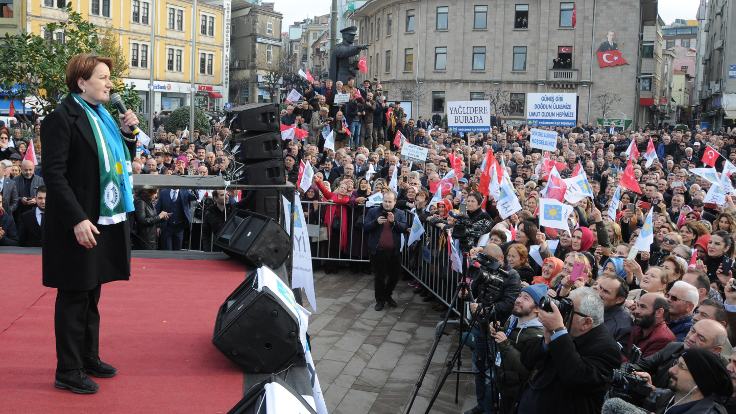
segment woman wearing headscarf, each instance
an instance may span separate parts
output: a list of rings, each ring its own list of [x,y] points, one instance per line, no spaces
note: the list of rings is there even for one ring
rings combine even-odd
[[[543,260],[542,273],[540,276],[535,276],[532,281],[532,284],[544,284],[550,286],[554,278],[563,270],[564,262],[556,257],[548,257]]]

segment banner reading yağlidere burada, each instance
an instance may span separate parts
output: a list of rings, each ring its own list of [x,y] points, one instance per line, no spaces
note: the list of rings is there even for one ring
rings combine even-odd
[[[449,130],[456,132],[489,132],[491,123],[490,105],[490,101],[447,101],[447,117]]]
[[[573,93],[527,93],[526,100],[526,113],[527,123],[531,126],[551,126],[574,127],[577,121],[577,94]]]

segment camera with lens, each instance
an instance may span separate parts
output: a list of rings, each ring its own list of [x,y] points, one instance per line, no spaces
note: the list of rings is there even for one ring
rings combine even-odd
[[[498,300],[503,289],[505,279],[509,275],[502,267],[500,262],[489,256],[483,253],[479,253],[476,257],[471,268],[471,274],[478,289],[478,302],[489,305]]]
[[[465,214],[454,212],[450,212],[449,215],[456,220],[452,228],[452,237],[460,240],[464,252],[467,251],[466,247],[468,248],[473,246],[478,239],[483,235],[473,229],[473,221]]]
[[[641,350],[635,346],[630,360],[622,365],[620,369],[614,369],[611,386],[606,396],[607,399],[614,398],[618,398],[644,409],[648,412],[656,412],[667,404],[672,395],[672,391],[667,389],[653,388],[649,385],[646,378],[636,375],[636,370],[634,366],[641,356]]]
[[[539,308],[547,312],[552,312],[553,310],[551,304],[554,303],[557,307],[564,320],[566,320],[571,316],[574,309],[574,305],[571,299],[567,298],[562,298],[558,299],[552,298],[548,296],[541,297]]]

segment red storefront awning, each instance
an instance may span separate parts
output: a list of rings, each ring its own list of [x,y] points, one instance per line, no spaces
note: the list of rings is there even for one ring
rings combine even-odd
[[[221,93],[213,91],[211,91],[207,93],[209,97],[214,99],[218,99],[223,97]]]

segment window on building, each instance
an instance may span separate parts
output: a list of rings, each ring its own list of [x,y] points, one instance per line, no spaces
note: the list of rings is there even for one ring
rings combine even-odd
[[[175,71],[177,72],[181,72],[183,71],[182,66],[183,54],[183,50],[181,49],[176,49],[175,66]]]
[[[513,46],[513,62],[512,71],[526,71],[527,50],[527,46]]]
[[[270,35],[274,34],[273,33],[273,22],[269,21],[266,24],[266,33]]]
[[[473,29],[487,29],[487,21],[488,5],[475,5],[474,8],[474,22]]]
[[[653,58],[654,56],[654,43],[652,42],[643,42],[642,45],[642,58]]]
[[[200,53],[199,66],[199,73],[201,74],[205,74],[206,72],[206,68],[207,54],[205,53]]]
[[[171,30],[175,29],[175,21],[176,11],[173,7],[169,7],[167,12],[167,28]]]
[[[183,9],[177,9],[176,12],[176,30],[181,31],[185,30],[184,29],[184,13]]]
[[[482,46],[474,46],[472,49],[472,71],[481,71],[485,70],[486,60],[486,47]]]
[[[369,37],[369,41],[372,42],[374,37],[374,22],[371,21],[370,24]]]
[[[681,39],[681,46],[685,48],[690,48],[691,46],[691,39]]]
[[[208,53],[207,58],[207,75],[213,75],[213,68],[214,54],[212,53]]]
[[[167,51],[167,70],[170,71],[174,71],[174,49],[172,48],[168,48]]]
[[[140,47],[140,67],[143,68],[147,68],[148,66],[148,45],[146,44],[141,44]]]
[[[376,52],[375,59],[376,64],[375,62],[376,73],[378,73],[380,70],[380,54]]]
[[[48,30],[44,27],[42,30],[42,35],[45,41],[50,43],[51,42],[53,41],[53,32]]]
[[[376,39],[380,39],[381,35],[381,20],[382,19],[378,18],[376,24]]]
[[[140,23],[140,9],[141,5],[140,4],[140,0],[133,0],[132,3],[132,21],[136,23]]]
[[[148,25],[149,23],[149,15],[150,3],[147,1],[143,1],[141,4],[141,19],[140,23],[143,24]]]
[[[386,21],[387,27],[387,36],[391,36],[392,30],[392,14],[390,13],[388,14],[387,15]]]
[[[46,7],[51,7],[60,8],[62,9],[66,7],[67,0],[43,0],[43,5]]]
[[[267,45],[266,48],[266,61],[269,65],[270,64],[273,62],[273,46],[271,45]]]
[[[448,30],[448,24],[449,6],[440,6],[436,8],[436,30]]]
[[[509,101],[509,116],[524,116],[525,112],[525,98],[527,96],[523,93],[511,93]]]
[[[447,62],[447,47],[435,47],[435,53],[434,70],[441,71],[446,70]]]
[[[514,27],[516,29],[528,29],[529,9],[529,4],[515,4]]]
[[[408,48],[404,49],[404,72],[411,72],[413,69],[413,63],[414,57],[413,48]]]
[[[686,65],[682,65],[684,66],[681,66],[680,70],[684,72],[687,72],[689,67]]]
[[[439,112],[441,113],[445,111],[445,91],[432,91],[432,112]]]
[[[131,66],[134,67],[138,67],[139,65],[139,44],[137,43],[132,43],[131,46]]]
[[[391,65],[391,52],[392,51],[388,50],[386,51],[385,52],[385,73],[390,73]]]
[[[207,35],[207,16],[203,14],[201,16],[200,30],[200,34],[203,35]]]
[[[110,0],[91,0],[91,7],[90,14],[95,16],[110,17]]]
[[[573,46],[558,46],[557,58],[553,60],[553,69],[572,69]]]
[[[675,40],[666,40],[666,44],[665,48],[668,49],[670,49],[674,47],[675,45]]]
[[[560,9],[559,26],[565,28],[569,28],[573,27],[573,17],[575,10],[575,2],[561,2],[560,5]]]
[[[651,74],[642,74],[640,80],[640,90],[643,91],[652,91],[652,81],[653,79]]]
[[[483,92],[470,92],[470,101],[478,101],[485,100],[485,93]]]
[[[415,13],[414,9],[411,9],[406,11],[405,31],[410,33],[415,31]]]

